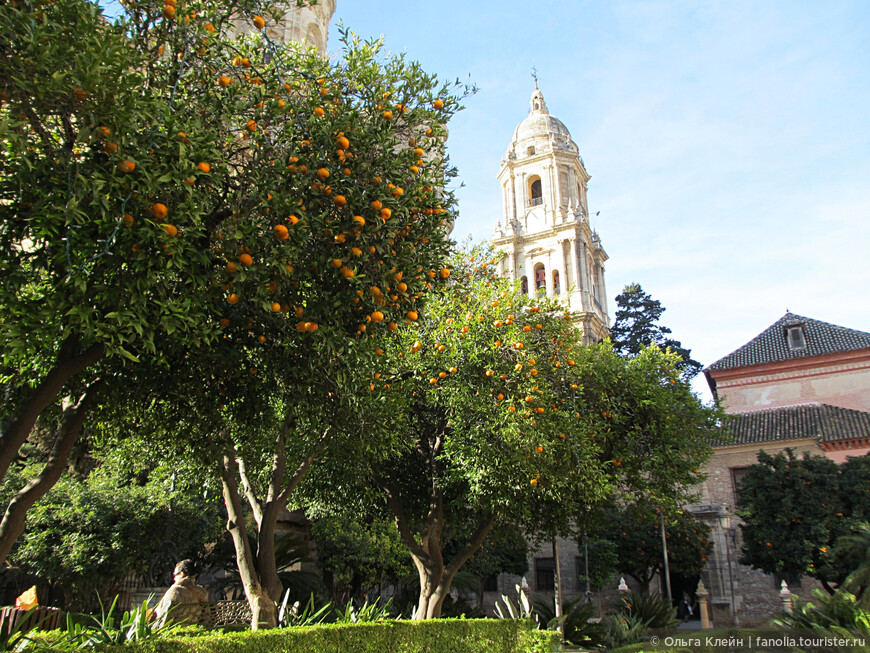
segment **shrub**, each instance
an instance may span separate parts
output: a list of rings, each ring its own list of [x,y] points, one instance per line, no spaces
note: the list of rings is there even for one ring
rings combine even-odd
[[[619,612],[624,615],[642,623],[649,628],[672,628],[677,626],[679,621],[676,617],[676,609],[665,599],[657,595],[640,595],[633,593],[624,599]]]
[[[816,603],[805,601],[796,596],[793,613],[784,613],[772,621],[773,624],[785,628],[807,630],[839,627],[854,631],[863,631],[870,634],[870,612],[862,607],[854,595],[844,590],[838,590],[832,595],[828,595],[816,589],[813,594]]]
[[[351,651],[359,653],[545,653],[555,650],[561,638],[558,632],[537,630],[528,620],[452,620],[442,619],[417,622],[410,621],[352,624],[333,624],[302,628],[290,628],[261,631],[218,634],[172,639],[161,639],[132,644],[102,648],[103,653],[271,653],[276,650],[285,653],[331,653],[337,651]],[[40,648],[43,653],[57,652],[66,649],[58,648]]]

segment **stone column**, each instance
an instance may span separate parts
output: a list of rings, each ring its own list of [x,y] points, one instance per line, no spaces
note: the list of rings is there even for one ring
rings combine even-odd
[[[528,284],[529,294],[534,297],[536,294],[534,274],[533,264],[532,257],[526,256],[524,263],[525,271],[525,275],[527,279]]]
[[[555,296],[555,294],[552,283],[553,279],[552,249],[547,252],[547,262],[545,272],[545,285],[546,295],[549,299]]]
[[[701,620],[702,629],[711,629],[712,627],[709,616],[708,605],[709,592],[704,585],[703,580],[700,580],[696,590],[696,594],[699,604],[699,609]]]
[[[783,611],[789,614],[793,613],[793,597],[785,580],[784,579],[781,583],[780,597]]]
[[[558,272],[559,284],[559,297],[563,296],[567,293],[566,265],[564,254],[564,240],[557,240],[557,251],[555,257],[555,262],[552,267],[551,276],[555,276]]]

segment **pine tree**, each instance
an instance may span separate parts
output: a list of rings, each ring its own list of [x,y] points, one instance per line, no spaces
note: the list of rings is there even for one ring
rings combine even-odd
[[[654,300],[637,282],[625,286],[622,293],[616,297],[618,307],[611,333],[611,339],[614,351],[623,356],[633,356],[638,354],[643,348],[654,345],[662,349],[670,349],[682,358],[681,370],[686,378],[692,378],[701,371],[703,365],[691,358],[691,350],[683,347],[679,341],[669,337],[672,329],[657,323],[665,309],[658,300]]]

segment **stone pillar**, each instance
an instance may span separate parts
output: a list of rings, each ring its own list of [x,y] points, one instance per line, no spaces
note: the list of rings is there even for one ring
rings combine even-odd
[[[712,627],[709,616],[708,604],[709,592],[704,585],[703,580],[700,580],[696,590],[696,594],[699,604],[699,609],[701,620],[702,629],[711,629]]]
[[[546,296],[549,298],[555,297],[555,293],[553,287],[553,276],[552,249],[547,254],[547,262],[545,272],[545,284]]]
[[[557,240],[557,251],[555,257],[555,263],[552,264],[551,276],[555,276],[558,272],[559,284],[559,297],[563,296],[567,293],[566,267],[564,253],[564,245],[562,240]],[[551,280],[551,288],[552,286],[552,278]]]
[[[536,296],[535,280],[534,275],[533,262],[531,257],[526,256],[524,261],[525,273],[527,280],[528,289],[531,296]]]
[[[793,596],[789,589],[785,580],[783,580],[781,584],[780,596],[783,611],[789,614],[793,613]]]

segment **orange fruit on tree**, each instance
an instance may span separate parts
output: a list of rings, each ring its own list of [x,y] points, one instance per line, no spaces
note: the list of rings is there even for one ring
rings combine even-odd
[[[324,168],[321,168],[317,170],[316,174],[318,178],[322,180],[326,180],[330,175],[330,173],[328,169]]]
[[[263,17],[259,16],[255,16],[252,21],[255,27],[259,30],[263,30],[265,27],[265,21]]]
[[[338,269],[342,266],[342,260],[337,258],[330,260],[330,264],[333,268]]]
[[[197,169],[206,174],[210,172],[210,164],[206,162],[201,162],[197,165]]]
[[[355,273],[354,273],[353,269],[343,265],[340,269],[340,273],[347,279],[353,278]],[[357,299],[359,298],[354,298]]]
[[[289,238],[289,232],[286,226],[281,224],[279,224],[274,226],[273,230],[275,235],[278,240],[283,241]]]
[[[440,274],[441,278],[447,279],[450,275],[450,269],[445,267],[445,268],[441,269]]]
[[[383,114],[384,119],[388,120],[389,121],[393,119],[393,113],[390,111],[384,111]]]
[[[333,202],[334,202],[336,206],[341,207],[345,206],[347,203],[347,199],[342,195],[337,195],[333,198]]]
[[[177,236],[178,230],[174,225],[170,224],[162,224],[161,226],[168,236],[173,237]]]
[[[376,210],[380,210],[383,206],[381,202],[378,200],[373,200],[370,204],[371,207]]]
[[[256,131],[258,126],[256,122],[252,119],[253,120],[249,120],[244,127],[248,130],[246,131],[252,132]]]
[[[356,225],[360,226],[364,226],[365,224],[365,220],[363,216],[354,216],[353,221]]]
[[[391,209],[385,207],[380,210],[379,215],[380,218],[385,221],[391,217]]]
[[[218,84],[222,87],[226,88],[227,87],[232,83],[232,79],[226,75],[221,75],[218,79]]]
[[[412,310],[407,312],[406,315],[407,318],[412,321],[416,321],[418,318],[418,314],[417,312]]]
[[[336,142],[339,148],[343,150],[347,150],[350,144],[348,139],[345,136],[341,135],[336,138]]]
[[[229,273],[236,273],[237,271],[237,267],[235,263],[233,262],[228,262],[226,267]]]
[[[237,294],[233,293],[227,296],[227,302],[232,305],[233,305],[237,304],[239,300],[239,296]]]
[[[136,162],[126,160],[119,163],[117,167],[120,172],[129,173],[134,171],[136,167]]]
[[[433,103],[433,107],[436,109],[442,109],[444,105],[444,102],[440,99],[436,99]]]
[[[134,219],[132,215],[128,213],[127,213],[122,216],[122,219],[125,225],[129,227],[133,225],[134,221]]]
[[[246,253],[242,253],[238,261],[244,266],[249,267],[253,265],[253,260],[250,254]]]
[[[170,4],[165,4],[163,10],[163,14],[165,18],[170,19],[174,19],[176,15],[176,11],[175,7]]]
[[[383,321],[384,317],[383,313],[380,311],[375,311],[371,314],[371,318],[373,322],[378,323],[382,321]]]
[[[221,318],[219,322],[222,327],[229,327],[231,321],[227,318]]]
[[[318,107],[314,109],[314,114],[319,117],[323,117],[325,114],[324,108]]]
[[[151,205],[150,210],[154,218],[159,219],[164,219],[168,213],[168,209],[165,204],[159,203],[155,203]]]
[[[275,302],[271,304],[271,311],[277,313],[281,311],[281,304],[277,302]]]

